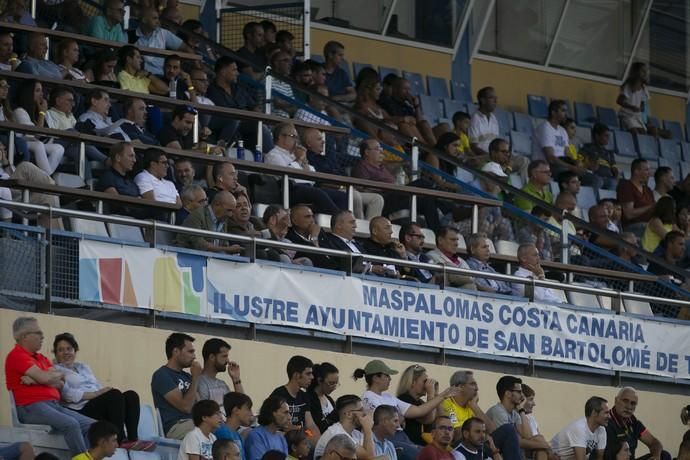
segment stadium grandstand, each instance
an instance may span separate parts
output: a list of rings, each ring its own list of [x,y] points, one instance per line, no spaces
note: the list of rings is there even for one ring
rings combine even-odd
[[[0,0],[0,351],[6,364],[0,397],[0,460],[61,459],[92,460],[319,460],[616,460],[690,458],[690,224],[689,3],[683,0],[346,0],[231,0]]]

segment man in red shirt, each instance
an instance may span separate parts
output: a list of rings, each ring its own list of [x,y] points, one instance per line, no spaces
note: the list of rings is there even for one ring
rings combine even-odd
[[[449,450],[453,435],[453,425],[449,417],[445,416],[438,416],[433,423],[432,438],[432,442],[423,448],[418,455],[417,460],[453,460],[454,458]]]
[[[641,237],[647,222],[651,219],[655,204],[653,192],[647,185],[650,175],[650,168],[648,162],[644,159],[635,159],[631,165],[631,178],[620,182],[617,189],[617,197],[622,206],[622,210],[623,214],[622,219],[625,230],[632,232]]]
[[[36,319],[29,317],[18,317],[13,324],[13,334],[16,344],[7,356],[5,362],[5,372],[7,389],[13,394],[19,420],[24,423],[33,424],[50,425],[54,430],[63,435],[72,456],[78,455],[86,450],[85,436],[94,420],[60,405],[60,390],[64,385],[64,375],[53,368],[51,363],[40,351],[44,337]]]

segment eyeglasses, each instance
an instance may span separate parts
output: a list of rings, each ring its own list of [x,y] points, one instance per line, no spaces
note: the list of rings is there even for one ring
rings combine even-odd
[[[435,427],[435,429],[448,432],[452,432],[453,431],[453,427],[452,426],[442,425],[443,426],[439,426]]]
[[[335,450],[334,450],[330,452],[332,452],[336,454],[340,460],[358,460],[354,457],[347,457],[342,455],[338,452]]]
[[[199,204],[204,204],[208,203],[208,198],[205,198],[195,201]]]
[[[30,331],[25,333],[25,335],[37,335],[40,337],[44,337],[44,335],[42,331],[38,330],[39,331]]]

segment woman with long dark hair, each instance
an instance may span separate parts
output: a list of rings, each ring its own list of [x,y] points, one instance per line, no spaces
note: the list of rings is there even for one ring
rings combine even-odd
[[[335,403],[333,399],[330,395],[340,385],[339,380],[339,369],[330,363],[325,362],[320,364],[315,364],[313,368],[313,379],[311,384],[307,391],[310,402],[310,411],[314,422],[318,427],[322,434],[333,422],[327,417],[334,411]]]

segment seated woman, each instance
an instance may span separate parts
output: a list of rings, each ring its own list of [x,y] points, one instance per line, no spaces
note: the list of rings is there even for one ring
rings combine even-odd
[[[69,333],[62,333],[55,337],[53,345],[53,352],[55,356],[55,368],[64,373],[65,383],[61,391],[62,402],[66,407],[97,420],[105,420],[110,422],[118,428],[118,441],[121,448],[133,450],[152,450],[156,447],[155,443],[148,441],[139,441],[137,432],[140,410],[139,395],[132,390],[123,392],[119,390],[101,385],[88,365],[74,361],[79,348],[73,335]]]
[[[665,196],[660,198],[656,204],[651,218],[645,228],[641,241],[642,248],[648,252],[654,252],[669,231],[675,230],[679,230],[676,220],[676,216],[675,201],[670,196]]]
[[[115,88],[121,88],[114,70],[118,61],[118,54],[116,50],[109,48],[98,54],[95,60],[90,63],[84,72],[86,79],[94,84]]]
[[[67,80],[88,81],[84,73],[78,68],[74,67],[79,61],[80,54],[78,42],[73,39],[64,39],[57,44],[55,63],[56,62],[60,68],[63,74],[63,78]]]
[[[16,102],[13,114],[16,123],[42,128],[46,127],[45,122],[45,118],[48,107],[48,103],[43,94],[43,88],[40,82],[33,80],[26,80],[20,85],[16,97]],[[29,150],[35,159],[36,165],[49,175],[53,174],[59,165],[64,154],[64,150],[63,146],[53,142],[51,138],[44,142],[35,136],[31,135],[26,135],[22,136],[27,142]]]

